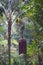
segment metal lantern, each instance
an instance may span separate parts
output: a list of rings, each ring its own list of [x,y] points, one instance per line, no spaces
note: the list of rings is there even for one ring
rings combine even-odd
[[[24,38],[20,38],[19,41],[19,54],[26,54],[26,40]]]

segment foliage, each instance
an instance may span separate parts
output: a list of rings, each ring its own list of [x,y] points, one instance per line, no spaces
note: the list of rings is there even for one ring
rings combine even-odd
[[[28,64],[32,62],[33,65],[37,65],[39,61],[38,60],[38,54],[43,58],[43,0],[39,1],[41,0],[29,0],[28,4],[27,2],[23,3],[25,2],[21,2],[19,3],[18,1],[12,0],[11,5],[12,6],[14,7],[12,8],[11,8],[13,13],[11,18],[13,19],[13,15],[15,17],[13,21],[12,19],[12,25],[11,38],[12,36],[11,41],[11,45],[12,43],[11,48],[12,48],[11,53],[11,57],[12,55],[11,59],[12,65],[14,61],[14,59],[16,59],[16,63],[18,63],[18,65],[21,64],[19,65],[23,65],[25,64],[21,62],[24,62],[22,60],[17,51],[18,51],[18,41],[20,37],[19,33],[20,27],[19,28],[18,23],[16,26],[16,22],[15,22],[18,17],[22,19],[25,23],[25,27],[24,34],[23,33],[25,40],[26,38],[27,44],[27,55],[26,56],[30,56],[30,58],[28,57],[27,60]],[[0,8],[0,14],[1,12],[0,17],[0,36],[1,34],[0,38],[1,36],[0,41],[0,46],[1,44],[6,46],[7,44],[7,39],[4,38],[4,36],[6,36],[6,33],[8,37],[8,31],[7,30],[8,24],[6,24],[6,21],[9,21],[6,19],[6,15],[4,19],[3,18],[5,14],[3,9],[2,12]],[[9,1],[10,0],[5,1],[7,0],[0,0],[0,3],[4,6],[6,10],[8,9]],[[18,56],[19,57],[14,57],[14,56]],[[5,23],[4,24],[4,25],[1,24]],[[7,54],[9,53],[7,52],[6,52]],[[13,5],[12,3],[13,1]],[[41,60],[43,61],[43,59]]]

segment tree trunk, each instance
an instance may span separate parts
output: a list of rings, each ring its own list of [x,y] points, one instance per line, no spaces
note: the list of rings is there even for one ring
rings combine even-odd
[[[39,61],[38,65],[43,65],[41,56],[39,54],[38,57],[38,61]]]
[[[11,57],[10,52],[11,40],[11,22],[12,24],[11,19],[9,19],[8,24],[8,51],[9,59],[8,57],[9,61],[9,65],[11,65]]]

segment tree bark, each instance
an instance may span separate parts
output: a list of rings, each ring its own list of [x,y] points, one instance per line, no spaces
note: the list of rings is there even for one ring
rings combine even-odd
[[[41,56],[39,54],[38,57],[38,61],[39,61],[38,65],[43,65]]]
[[[9,19],[8,22],[8,51],[9,59],[8,57],[9,61],[9,65],[11,65],[11,57],[10,52],[11,40],[11,22],[12,24],[11,19]]]

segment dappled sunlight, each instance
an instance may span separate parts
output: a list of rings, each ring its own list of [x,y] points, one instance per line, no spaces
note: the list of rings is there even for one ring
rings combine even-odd
[[[2,45],[6,46],[8,44],[7,40],[2,40],[0,43]]]
[[[0,0],[0,65],[43,65],[43,0]]]
[[[12,40],[12,44],[14,44],[18,45],[18,41],[16,40]]]

